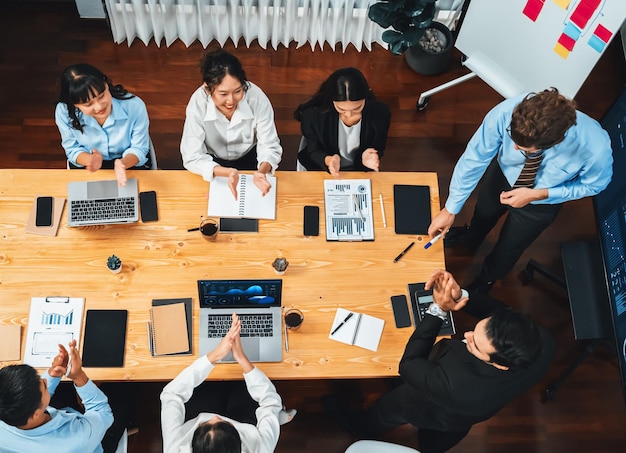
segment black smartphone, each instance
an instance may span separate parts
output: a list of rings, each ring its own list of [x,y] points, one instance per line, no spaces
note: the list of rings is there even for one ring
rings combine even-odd
[[[141,218],[142,222],[158,221],[158,214],[156,192],[154,191],[146,191],[139,194],[140,200],[140,206]]]
[[[319,206],[310,206],[306,205],[308,206],[304,206],[304,213],[303,232],[304,236],[319,236]]]
[[[391,300],[395,323],[397,328],[402,328],[411,326],[411,320],[408,307],[407,299],[405,295],[395,295],[391,296]]]
[[[49,196],[41,196],[36,198],[36,213],[35,226],[52,226],[52,219],[53,197]]]

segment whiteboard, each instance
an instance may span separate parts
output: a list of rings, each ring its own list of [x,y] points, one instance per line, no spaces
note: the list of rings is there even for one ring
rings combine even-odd
[[[626,0],[471,0],[465,17],[460,29],[455,45],[467,58],[464,64],[498,92],[506,98],[524,93],[540,91],[554,86],[564,95],[570,98],[574,97],[608,45],[618,32],[626,16]]]

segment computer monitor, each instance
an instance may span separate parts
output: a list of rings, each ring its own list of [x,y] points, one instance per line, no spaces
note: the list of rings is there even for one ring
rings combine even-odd
[[[601,121],[601,125],[610,134],[613,153],[613,178],[608,187],[594,198],[594,206],[607,287],[609,296],[620,371],[624,398],[626,403],[626,247],[626,92],[626,88],[609,109]]]

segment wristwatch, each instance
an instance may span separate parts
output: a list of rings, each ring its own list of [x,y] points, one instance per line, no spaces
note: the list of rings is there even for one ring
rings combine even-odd
[[[445,321],[448,317],[448,313],[441,308],[440,306],[435,303],[431,303],[425,312],[433,316],[439,317],[441,319]]]

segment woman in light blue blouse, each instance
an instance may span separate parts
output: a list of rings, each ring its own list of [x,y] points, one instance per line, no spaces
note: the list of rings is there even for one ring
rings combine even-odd
[[[113,85],[110,79],[98,69],[88,64],[76,64],[65,69],[61,78],[60,94],[55,113],[55,120],[60,132],[67,158],[72,168],[85,168],[92,172],[105,168],[114,169],[119,186],[126,184],[126,168],[150,168],[149,149],[150,145],[148,116],[145,104],[141,99],[127,92],[122,85]]]

